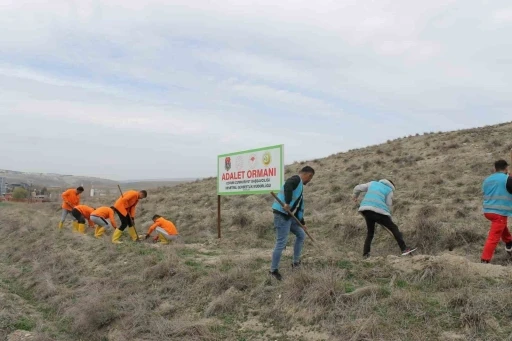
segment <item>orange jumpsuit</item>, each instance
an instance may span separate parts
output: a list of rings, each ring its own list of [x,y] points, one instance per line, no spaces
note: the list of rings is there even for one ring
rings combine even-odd
[[[94,216],[100,217],[106,220],[109,219],[111,223],[112,227],[117,228],[114,216],[114,211],[109,207],[99,207],[90,214]]]
[[[178,235],[178,232],[175,226],[171,221],[167,220],[162,217],[161,217],[157,219],[156,219],[155,223],[152,225],[150,227],[147,234],[151,234],[157,227],[161,227],[163,229],[170,235]]]
[[[125,217],[128,213],[134,219],[136,211],[136,206],[139,200],[139,192],[134,190],[129,190],[123,194],[123,196],[118,198],[114,205],[114,207]]]
[[[93,227],[94,225],[94,223],[90,220],[90,216],[91,214],[94,210],[95,209],[86,205],[78,205],[74,207],[76,208],[75,209],[79,211],[85,219],[87,219],[89,226]]]
[[[66,201],[70,203],[74,206],[76,206],[80,204],[80,194],[78,194],[76,189],[69,189],[64,192],[61,194],[63,200],[62,207],[64,209],[68,211],[70,211],[74,208],[72,207],[66,203]]]

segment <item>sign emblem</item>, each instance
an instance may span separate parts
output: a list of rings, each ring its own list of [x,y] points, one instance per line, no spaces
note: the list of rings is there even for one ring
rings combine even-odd
[[[257,158],[255,154],[251,154],[249,157],[249,165],[251,169],[254,169],[256,166],[257,162]]]
[[[266,166],[268,166],[271,162],[272,160],[271,155],[267,150],[263,155],[262,159],[262,163]]]
[[[226,157],[225,160],[225,167],[226,171],[229,171],[231,168],[231,159],[230,157]]]

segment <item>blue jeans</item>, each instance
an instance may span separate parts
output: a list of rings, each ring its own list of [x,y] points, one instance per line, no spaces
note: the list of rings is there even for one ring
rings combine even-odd
[[[73,221],[77,221],[77,219],[70,213],[72,212],[65,209],[62,209],[61,222],[64,222],[66,219],[68,215],[69,214],[73,220]]]
[[[289,234],[291,231],[296,237],[294,248],[293,262],[299,262],[302,250],[305,237],[305,233],[299,224],[291,217],[287,221],[286,217],[276,213],[274,213],[274,225],[276,232],[276,242],[272,257],[271,272],[278,269],[282,253],[287,243]]]

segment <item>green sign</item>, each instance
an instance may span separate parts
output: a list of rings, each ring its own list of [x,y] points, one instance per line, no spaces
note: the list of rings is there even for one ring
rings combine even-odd
[[[284,182],[284,145],[273,146],[218,155],[217,194],[221,195],[269,194],[272,191],[277,192],[281,190]]]

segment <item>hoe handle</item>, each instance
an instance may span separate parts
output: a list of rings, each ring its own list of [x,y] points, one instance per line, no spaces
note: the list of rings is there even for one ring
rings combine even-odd
[[[276,200],[294,219],[302,228],[308,236],[314,243],[315,241],[309,233],[305,225],[301,223],[299,219],[289,210],[284,208],[285,206],[283,202],[278,198],[274,192],[270,192],[271,194]]]

